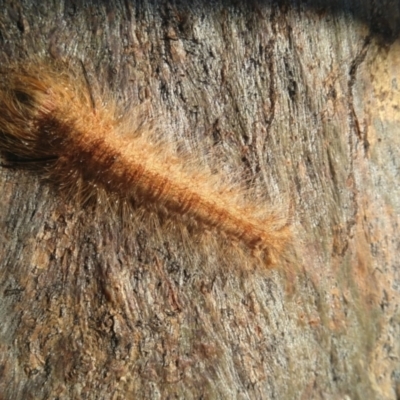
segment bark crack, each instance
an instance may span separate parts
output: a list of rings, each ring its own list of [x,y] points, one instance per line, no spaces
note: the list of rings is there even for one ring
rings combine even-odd
[[[366,132],[363,132],[360,125],[354,105],[354,101],[353,90],[356,80],[358,70],[361,65],[364,61],[371,43],[371,33],[365,39],[362,48],[350,64],[348,84],[348,95],[349,117],[351,126],[355,131],[357,137],[363,144],[364,150],[367,154],[369,147],[369,143]]]
[[[365,60],[372,38],[370,33],[364,40],[364,42],[360,50],[350,64],[348,84],[348,112],[350,127],[350,132],[348,141],[349,149],[349,153],[350,171],[347,177],[347,183],[352,193],[352,200],[354,209],[352,217],[347,220],[346,227],[346,243],[342,252],[342,256],[347,251],[348,245],[348,238],[350,238],[351,231],[356,222],[356,217],[358,213],[358,203],[357,196],[358,192],[354,170],[355,146],[354,138],[351,131],[354,131],[358,140],[363,143],[364,154],[368,153],[369,144],[366,132],[362,132],[355,108],[354,103],[353,89],[356,81],[358,69]]]

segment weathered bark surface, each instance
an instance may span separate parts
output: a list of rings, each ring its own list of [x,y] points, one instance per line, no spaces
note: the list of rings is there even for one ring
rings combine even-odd
[[[188,138],[195,145],[208,149],[211,157],[220,158],[227,170],[242,170],[245,176],[252,175],[258,188],[276,200],[283,197],[293,203],[296,235],[286,267],[290,272],[274,271],[247,273],[228,271],[210,263],[194,264],[178,249],[170,248],[167,238],[156,238],[151,231],[126,233],[119,221],[77,210],[34,174],[16,169],[0,168],[0,375],[1,399],[249,398],[254,399],[329,398],[400,399],[400,268],[399,264],[400,180],[400,112],[400,46],[396,39],[400,23],[398,2],[343,1],[330,7],[324,2],[211,2],[131,1],[99,2],[37,2],[4,0],[0,2],[0,43],[2,64],[34,53],[81,60],[97,85],[108,84],[124,103],[150,102],[167,136]]]

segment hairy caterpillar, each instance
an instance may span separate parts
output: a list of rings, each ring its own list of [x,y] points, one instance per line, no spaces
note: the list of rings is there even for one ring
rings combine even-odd
[[[291,234],[287,220],[263,204],[250,199],[244,191],[226,183],[216,174],[209,171],[200,171],[187,165],[185,157],[173,153],[156,142],[149,126],[148,131],[140,134],[133,132],[129,133],[129,120],[118,116],[116,103],[112,100],[95,106],[88,86],[68,65],[37,63],[13,66],[3,71],[0,84],[0,151],[9,162],[34,166],[48,179],[84,204],[105,194],[109,197],[109,201],[132,205],[133,209],[157,215],[161,221],[185,225],[199,232],[213,232],[245,250],[251,256],[255,255],[267,266],[272,265],[284,249]]]

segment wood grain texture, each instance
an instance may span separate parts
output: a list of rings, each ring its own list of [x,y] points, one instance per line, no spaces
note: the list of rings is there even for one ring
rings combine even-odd
[[[28,170],[0,168],[0,392],[5,399],[246,398],[308,398],[395,399],[400,397],[399,234],[400,210],[398,113],[399,9],[397,2],[352,1],[328,2],[211,2],[127,1],[103,2],[69,1],[33,3],[4,0],[0,2],[0,62],[4,64],[36,53],[82,61],[95,97],[105,84],[118,95],[119,104],[150,104],[169,140],[180,139],[189,151],[197,149],[224,166],[225,172],[239,174],[273,201],[288,197],[294,206],[294,223],[298,239],[282,272],[232,274],[210,256],[188,259],[179,242],[156,236],[152,221],[128,235],[118,219],[79,210]]]

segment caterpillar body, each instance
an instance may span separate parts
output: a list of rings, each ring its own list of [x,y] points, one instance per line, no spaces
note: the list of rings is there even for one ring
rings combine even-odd
[[[241,189],[228,184],[216,173],[187,166],[187,159],[169,150],[153,139],[150,126],[147,132],[129,134],[129,120],[119,117],[117,103],[109,99],[106,103],[93,105],[93,99],[87,84],[68,65],[37,63],[11,66],[1,76],[0,96],[0,150],[4,158],[16,165],[26,164],[33,165],[48,179],[84,204],[97,196],[102,191],[121,204],[130,204],[134,209],[158,215],[158,219],[190,226],[198,231],[214,232],[247,250],[248,254],[262,260],[264,265],[271,266],[283,251],[291,235],[289,223],[277,212],[268,210],[268,205],[253,200]]]

